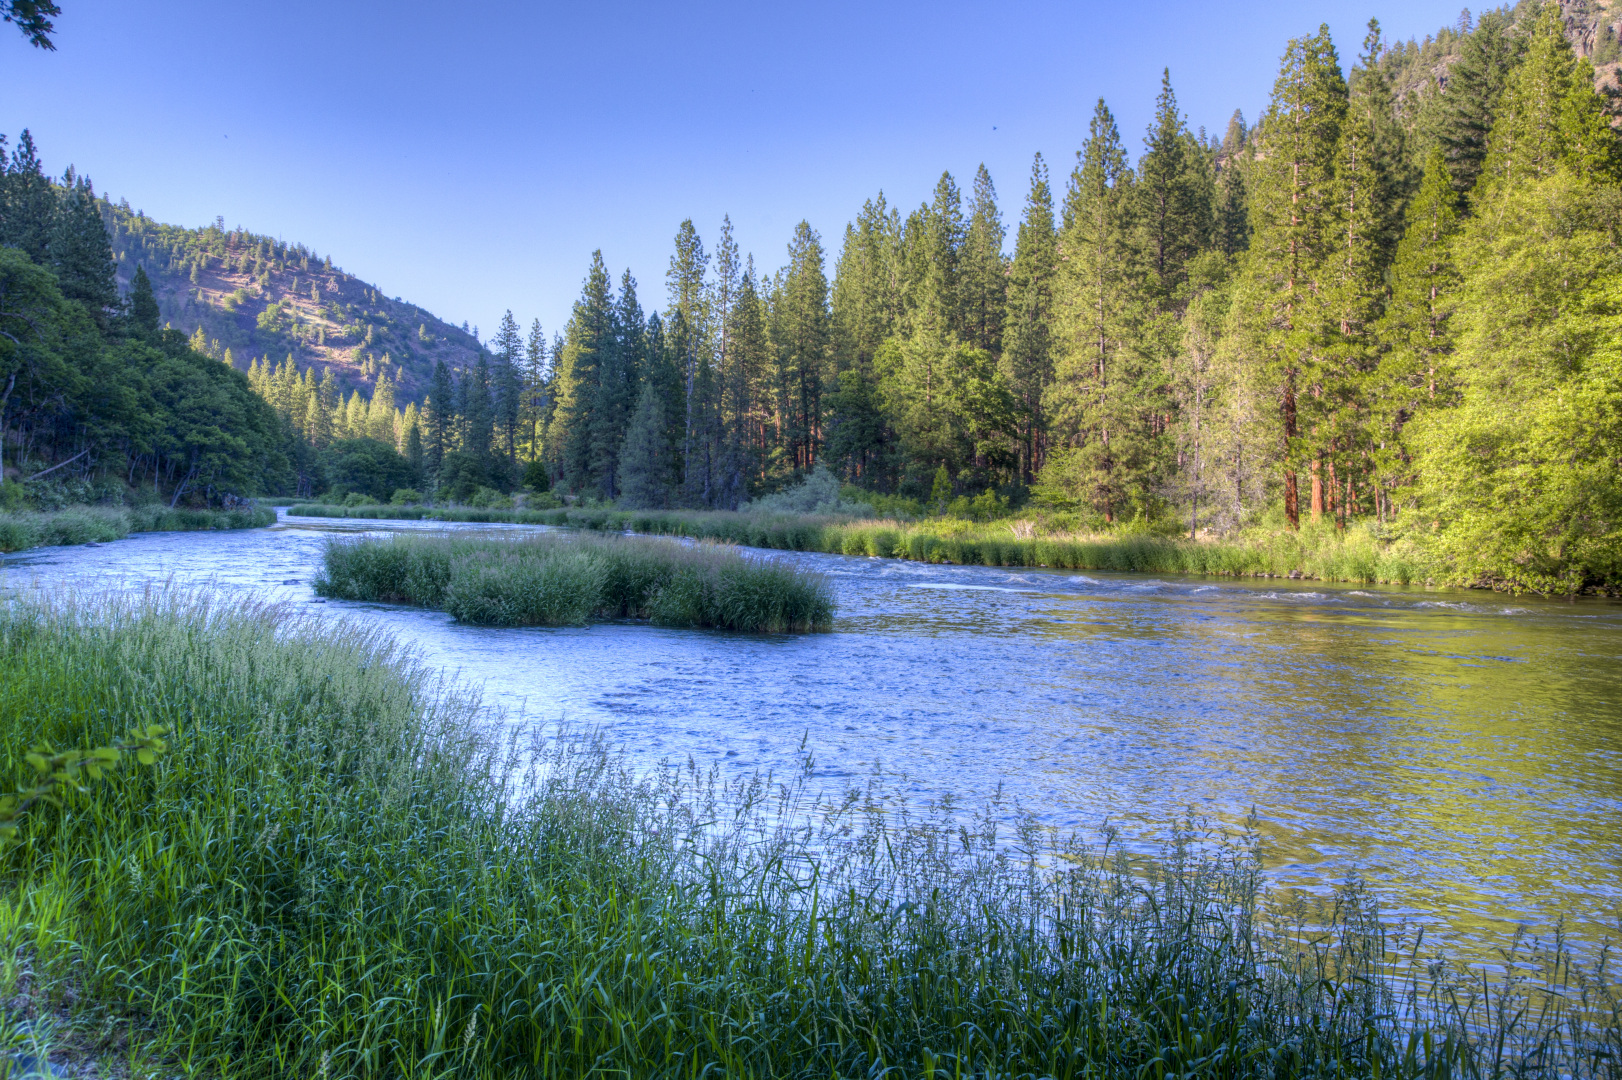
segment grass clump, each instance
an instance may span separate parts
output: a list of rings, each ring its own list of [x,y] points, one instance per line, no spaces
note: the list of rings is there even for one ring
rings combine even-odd
[[[606,509],[502,510],[375,506],[346,509],[309,504],[290,507],[290,515],[546,525],[591,530],[677,536],[768,549],[897,558],[936,563],[1234,577],[1292,578],[1368,583],[1479,583],[1453,579],[1412,547],[1388,544],[1366,525],[1353,526],[1343,533],[1327,525],[1308,525],[1299,530],[1257,530],[1230,540],[1191,540],[1130,531],[1096,534],[1051,530],[1029,519],[980,523],[948,517],[915,522],[773,512],[625,511]]]
[[[55,511],[24,511],[0,512],[0,552],[13,552],[31,548],[109,542],[140,532],[259,528],[274,524],[276,517],[274,509],[258,507],[226,510],[169,509],[158,506],[132,508],[77,506]]]
[[[161,595],[115,601],[13,600],[0,607],[0,768],[25,777],[22,748],[42,737],[60,746],[100,745],[135,724],[168,726],[173,748],[155,767],[71,796],[1,855],[0,947],[26,953],[36,981],[74,980],[90,1000],[122,1015],[133,1047],[168,1073],[308,1077],[1053,1077],[1058,1078],[1615,1077],[1622,1044],[1618,986],[1602,969],[1584,972],[1560,946],[1518,948],[1502,981],[1407,957],[1355,886],[1323,910],[1274,904],[1262,883],[1254,846],[1180,832],[1149,862],[1129,859],[1114,839],[1093,850],[1024,824],[1008,835],[996,804],[977,818],[949,805],[920,810],[868,789],[822,802],[799,781],[725,783],[692,767],[635,776],[602,747],[568,740],[525,748],[497,742],[475,701],[435,684],[419,662],[368,631],[257,609]]]
[[[334,598],[411,604],[445,610],[460,621],[487,626],[581,626],[595,619],[640,618],[663,626],[715,628],[767,633],[825,630],[832,626],[833,604],[830,585],[819,574],[713,546],[685,547],[662,540],[543,535],[523,538],[397,536],[385,539],[330,540],[314,588],[320,595]]]

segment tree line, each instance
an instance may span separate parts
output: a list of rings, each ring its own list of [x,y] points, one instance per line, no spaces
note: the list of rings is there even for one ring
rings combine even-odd
[[[1573,54],[1555,4],[1526,3],[1460,22],[1444,87],[1396,85],[1418,49],[1388,49],[1374,21],[1348,76],[1327,28],[1287,44],[1267,111],[1252,128],[1237,113],[1220,140],[1189,129],[1167,75],[1135,162],[1108,106],[1099,100],[1061,197],[1038,154],[1009,256],[994,184],[982,166],[967,195],[945,174],[928,202],[904,216],[878,194],[844,230],[830,280],[822,237],[802,221],[780,270],[766,275],[739,252],[726,221],[711,252],[684,221],[667,269],[664,311],[645,315],[629,271],[617,283],[597,252],[557,349],[514,364],[521,435],[501,445],[544,466],[553,484],[626,504],[732,508],[821,464],[868,489],[929,497],[943,472],[957,493],[996,488],[1099,524],[1180,518],[1188,531],[1362,521],[1428,545],[1468,575],[1542,585],[1616,576],[1620,568],[1615,308],[1622,157],[1608,99],[1594,89],[1592,65]]]

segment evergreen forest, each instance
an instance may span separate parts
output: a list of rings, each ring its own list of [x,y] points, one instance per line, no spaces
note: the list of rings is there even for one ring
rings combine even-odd
[[[1617,135],[1614,32],[1573,26],[1556,4],[1525,0],[1414,42],[1388,45],[1375,21],[1349,64],[1325,28],[1286,44],[1267,109],[1253,125],[1236,112],[1220,136],[1190,128],[1166,72],[1150,125],[1136,149],[1100,99],[1068,171],[1035,156],[1016,221],[1009,221],[983,165],[966,187],[943,173],[927,203],[907,211],[877,193],[833,241],[802,220],[775,271],[740,251],[727,220],[707,245],[690,219],[677,228],[661,305],[646,310],[635,278],[594,253],[568,323],[553,338],[509,314],[484,342],[340,274],[306,248],[223,227],[179,231],[97,197],[85,178],[46,179],[26,134],[6,161],[2,207],[5,394],[0,403],[7,466],[65,467],[71,454],[174,498],[412,489],[453,502],[524,488],[631,509],[737,510],[826,468],[858,499],[924,513],[970,496],[994,513],[1025,508],[1078,531],[1238,536],[1252,530],[1357,529],[1422,550],[1449,580],[1562,592],[1622,584],[1622,146]]]

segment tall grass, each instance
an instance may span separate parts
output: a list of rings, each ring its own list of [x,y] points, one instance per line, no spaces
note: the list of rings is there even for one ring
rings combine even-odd
[[[267,508],[215,510],[168,509],[160,506],[131,508],[107,507],[73,507],[51,512],[0,512],[0,551],[11,552],[37,547],[116,541],[136,532],[180,531],[259,528],[273,524],[276,519],[274,510]]]
[[[621,538],[545,535],[522,538],[395,536],[387,539],[329,540],[322,569],[313,584],[319,595],[344,599],[404,603],[443,609],[462,622],[494,626],[543,626],[582,625],[593,620],[624,617],[648,619],[658,625],[717,628],[769,633],[823,630],[832,626],[833,600],[827,580],[814,572],[712,546],[686,547],[663,541]]]
[[[1385,544],[1362,525],[1340,533],[1328,526],[1305,526],[1301,531],[1258,531],[1230,541],[1176,539],[1129,533],[1105,535],[1043,535],[1029,522],[1003,522],[975,525],[954,519],[909,523],[807,515],[716,512],[583,510],[515,511],[381,506],[344,509],[311,504],[290,507],[290,515],[533,524],[690,537],[771,549],[896,558],[935,563],[1245,577],[1300,578],[1332,581],[1410,583],[1438,578],[1442,575],[1413,549]]]
[[[723,781],[690,767],[636,777],[597,745],[564,741],[524,749],[494,741],[474,701],[436,684],[419,663],[374,634],[268,610],[160,595],[121,600],[13,600],[0,609],[0,767],[20,777],[28,743],[100,744],[138,723],[171,725],[173,750],[153,769],[118,778],[42,817],[3,861],[11,888],[0,904],[0,945],[28,948],[42,977],[70,978],[129,1018],[138,1046],[166,1072],[295,1077],[953,1077],[1484,1077],[1615,1078],[1622,1069],[1618,985],[1604,969],[1583,972],[1560,947],[1518,949],[1509,979],[1488,979],[1400,953],[1357,888],[1323,911],[1275,906],[1262,884],[1254,847],[1180,833],[1153,862],[1133,864],[1113,841],[1094,851],[1027,826],[999,834],[997,806],[971,822],[950,805],[926,813],[863,791],[821,803],[799,782]]]

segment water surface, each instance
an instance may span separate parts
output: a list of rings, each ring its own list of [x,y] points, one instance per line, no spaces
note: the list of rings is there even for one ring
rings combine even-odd
[[[1000,788],[1051,826],[1093,832],[1107,816],[1132,836],[1159,836],[1188,810],[1236,826],[1255,808],[1273,875],[1284,884],[1318,889],[1360,872],[1392,910],[1483,947],[1524,925],[1543,931],[1560,918],[1582,939],[1597,941],[1622,915],[1622,603],[1511,598],[1487,593],[946,566],[817,554],[756,553],[812,566],[832,579],[839,609],[832,634],[766,637],[616,623],[580,629],[502,630],[460,626],[443,614],[372,604],[327,603],[310,610],[380,626],[476,684],[521,724],[596,727],[638,762],[693,760],[736,770],[796,771],[803,739],[816,756],[815,784],[829,791],[864,784],[878,771],[919,799],[953,793],[971,803]],[[334,531],[381,533],[406,530],[525,531],[522,527],[286,519],[267,531],[139,535],[113,544],[40,550],[4,559],[4,584],[54,589],[204,584],[227,595],[309,604],[322,546]]]

